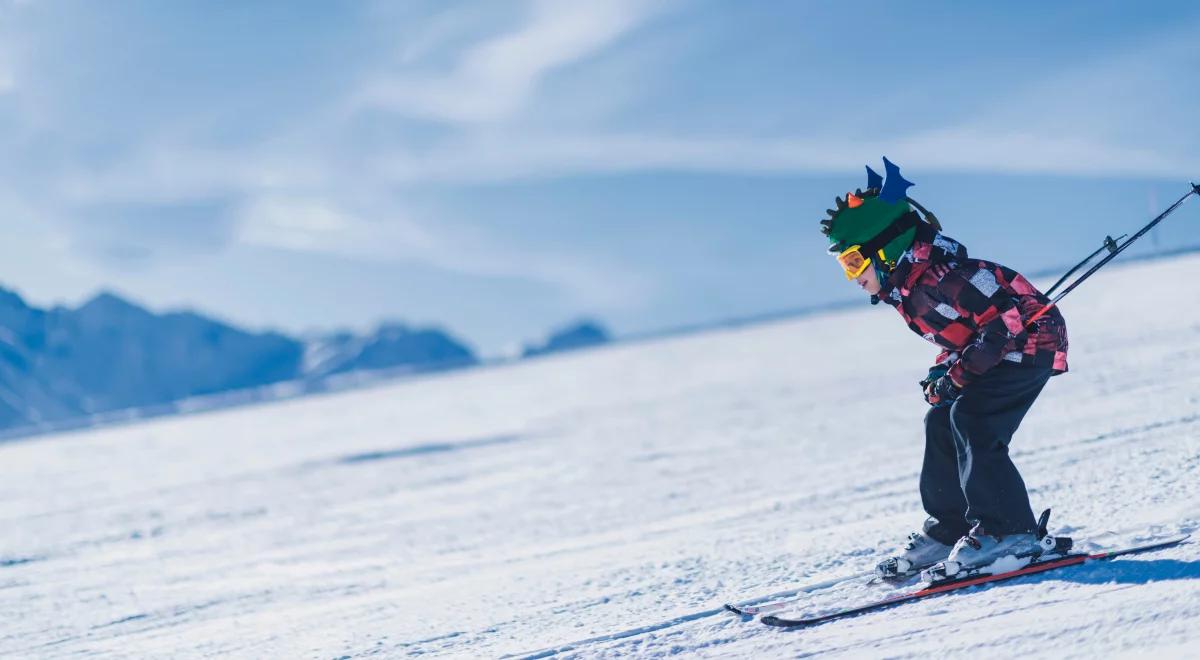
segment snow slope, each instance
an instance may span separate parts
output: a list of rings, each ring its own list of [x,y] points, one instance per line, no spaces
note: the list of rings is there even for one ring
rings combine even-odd
[[[781,631],[718,612],[719,605],[867,568],[922,519],[917,490],[924,408],[916,383],[936,350],[906,329],[893,309],[864,307],[854,311],[610,348],[328,395],[0,445],[0,657],[62,657],[88,654],[139,656],[344,657],[427,655],[478,657],[533,654],[738,657],[971,655],[977,657],[1185,656],[1200,646],[1200,544],[1034,577],[800,631]],[[1200,255],[1105,270],[1064,303],[1072,342],[1071,373],[1053,380],[1012,445],[1037,507],[1053,505],[1058,529],[1100,545],[1197,529],[1200,510]],[[813,593],[811,607],[865,594],[859,588]]]

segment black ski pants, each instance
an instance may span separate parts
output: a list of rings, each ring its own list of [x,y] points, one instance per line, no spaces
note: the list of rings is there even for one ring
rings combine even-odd
[[[950,545],[979,523],[988,534],[1001,535],[1035,531],[1036,525],[1025,484],[1008,453],[1008,446],[1014,433],[1052,374],[1051,369],[1007,363],[1001,363],[964,388],[955,403],[931,408],[925,417],[926,445],[920,485],[923,506],[931,518],[925,523],[925,532],[935,540]]]

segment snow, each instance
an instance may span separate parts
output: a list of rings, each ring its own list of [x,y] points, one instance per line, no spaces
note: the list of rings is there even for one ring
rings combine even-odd
[[[1187,656],[1200,644],[1200,543],[1031,577],[798,631],[778,630],[719,611],[722,605],[862,571],[922,520],[917,488],[925,407],[916,384],[936,350],[906,329],[893,309],[863,305],[863,309],[639,343],[243,408],[174,417],[0,445],[0,656],[53,658],[80,655],[287,657],[503,656],[507,655],[756,657],[843,656],[1105,657],[1127,655]],[[1200,255],[1106,269],[1063,303],[1071,334],[1071,373],[1052,380],[1012,445],[1037,507],[1053,506],[1052,526],[1091,549],[1196,531],[1200,509]],[[875,595],[876,588],[857,583],[812,591],[789,615]]]

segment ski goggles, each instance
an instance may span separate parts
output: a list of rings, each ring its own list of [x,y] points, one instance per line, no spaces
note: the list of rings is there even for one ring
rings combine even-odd
[[[836,254],[837,260],[842,267],[848,280],[853,280],[859,277],[872,264],[871,259],[864,254],[861,245],[854,245]]]

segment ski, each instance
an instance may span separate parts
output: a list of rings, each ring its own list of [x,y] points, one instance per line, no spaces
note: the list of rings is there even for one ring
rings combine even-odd
[[[835,587],[848,582],[868,578],[867,585],[885,583],[895,588],[905,587],[922,573],[918,570],[903,574],[884,577],[878,576],[874,569],[863,572],[752,599],[739,604],[723,604],[725,610],[741,616],[753,616],[788,609],[798,602],[804,599],[805,595],[821,589]],[[1038,538],[1050,538],[1047,529],[1051,509],[1046,509],[1038,519]],[[1053,545],[1058,554],[1065,554],[1070,548],[1071,541],[1064,537]]]
[[[815,616],[799,618],[790,618],[768,615],[759,619],[766,625],[789,628],[805,627],[882,609],[973,586],[992,583],[1094,561],[1106,560],[1121,556],[1157,550],[1177,545],[1188,539],[1190,535],[1187,534],[1143,545],[1095,553],[1074,553],[1032,563],[1020,569],[992,574],[975,573],[964,577],[957,577],[928,584],[917,590],[896,595],[862,605],[838,610]]]
[[[722,606],[725,610],[739,615],[750,616],[786,609],[803,598],[805,594],[811,593],[818,590],[833,587],[846,582],[867,578],[874,575],[874,571],[870,570],[827,580],[773,593],[737,603],[726,603]]]

